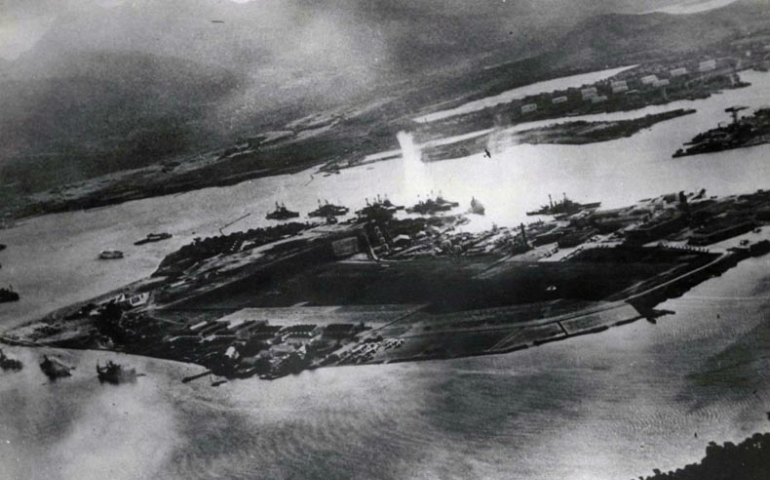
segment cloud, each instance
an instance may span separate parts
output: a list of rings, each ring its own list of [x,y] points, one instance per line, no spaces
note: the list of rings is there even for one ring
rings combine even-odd
[[[21,54],[31,49],[36,43],[48,30],[55,20],[55,16],[49,15],[43,15],[38,17],[22,19],[14,22],[10,22],[0,25],[0,58],[10,59],[11,60],[18,58]]]

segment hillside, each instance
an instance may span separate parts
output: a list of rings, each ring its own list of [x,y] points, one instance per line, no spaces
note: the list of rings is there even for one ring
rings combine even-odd
[[[553,51],[553,56],[557,58],[559,64],[575,64],[583,61],[604,59],[608,61],[623,56],[630,56],[642,60],[659,55],[690,51],[736,36],[770,28],[770,10],[765,0],[740,0],[723,8],[689,15],[675,15],[663,13],[652,13],[641,15],[603,14],[584,20],[564,36]]]
[[[169,155],[204,145],[205,141],[195,136],[205,132],[204,120],[216,108],[216,104],[237,88],[239,79],[223,69],[203,66],[177,59],[133,53],[116,53],[88,52],[48,70],[46,75],[23,80],[5,80],[0,85],[4,95],[0,96],[0,131],[4,140],[0,146],[0,153],[5,159],[4,172],[29,190],[51,185],[53,180],[64,181],[108,173],[112,171],[144,165]]]
[[[14,197],[109,173],[141,167],[185,155],[216,151],[272,131],[299,130],[290,123],[313,114],[334,120],[282,147],[281,152],[258,152],[218,164],[214,172],[234,176],[279,164],[289,168],[290,158],[306,167],[339,156],[339,144],[348,150],[368,145],[373,149],[394,148],[393,133],[415,114],[550,78],[612,66],[626,65],[719,42],[741,34],[770,28],[770,11],[765,0],[741,0],[727,7],[693,15],[616,13],[661,6],[661,2],[529,0],[519,2],[397,1],[385,6],[359,0],[324,0],[326,8],[309,17],[309,0],[268,0],[243,4],[197,0],[182,4],[175,0],[167,2],[140,1],[108,9],[95,9],[84,14],[62,13],[34,47],[13,62],[0,61],[0,121],[2,181],[12,187],[1,193]]]

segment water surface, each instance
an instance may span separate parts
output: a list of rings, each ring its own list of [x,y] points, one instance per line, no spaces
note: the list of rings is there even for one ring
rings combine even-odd
[[[0,478],[61,480],[88,479],[419,478],[626,479],[649,474],[652,468],[671,469],[701,459],[708,440],[735,441],[765,428],[770,392],[767,376],[770,334],[766,319],[770,309],[770,259],[752,259],[661,307],[677,312],[654,325],[644,322],[507,355],[447,361],[318,370],[273,382],[237,381],[213,389],[206,380],[184,385],[178,380],[199,368],[137,357],[122,360],[149,374],[136,384],[117,387],[98,384],[94,369],[96,359],[116,358],[108,352],[63,352],[65,359],[78,366],[73,378],[50,385],[36,366],[38,351],[10,347],[28,366],[19,374],[0,371]],[[471,229],[526,220],[525,212],[548,200],[546,194],[566,192],[577,201],[601,200],[610,207],[673,191],[707,188],[711,194],[730,194],[770,187],[769,146],[673,160],[669,155],[687,139],[725,119],[724,107],[736,104],[759,106],[770,97],[770,74],[743,73],[754,86],[686,104],[698,109],[698,114],[662,123],[631,138],[584,146],[509,146],[495,152],[491,160],[479,156],[423,165],[418,186],[404,177],[411,167],[400,159],[349,170],[329,178],[304,172],[80,212],[71,212],[29,219],[16,228],[0,232],[9,249],[1,253],[0,283],[12,283],[23,295],[20,303],[0,305],[1,325],[9,327],[59,306],[88,298],[150,274],[164,255],[197,236],[212,235],[227,222],[252,213],[230,230],[269,224],[263,217],[276,199],[307,213],[321,197],[359,209],[368,195],[387,194],[397,203],[413,203],[415,187],[442,189],[445,197],[467,203],[473,195],[486,203],[488,216],[474,220]],[[170,231],[174,239],[138,248],[131,244],[151,231]],[[127,258],[116,263],[95,260],[100,249],[124,249]]]

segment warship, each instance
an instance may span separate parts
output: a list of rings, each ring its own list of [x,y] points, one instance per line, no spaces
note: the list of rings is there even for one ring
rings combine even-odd
[[[570,200],[564,193],[563,201],[553,202],[551,195],[549,195],[549,205],[543,205],[540,209],[525,213],[529,216],[540,215],[565,216],[574,214],[584,210],[593,210],[598,208],[601,206],[601,202],[583,204]]]
[[[101,366],[98,362],[96,366],[97,376],[101,383],[105,382],[117,385],[118,384],[128,382],[135,382],[138,375],[135,369],[124,369],[122,365],[108,360],[107,365]]]
[[[20,298],[19,294],[10,287],[8,288],[0,288],[0,303],[4,303],[9,302],[18,301]]]
[[[739,118],[738,113],[749,108],[744,106],[734,106],[725,109],[725,113],[731,113],[732,121],[729,125],[720,125],[716,128],[698,134],[690,141],[684,144],[686,148],[679,148],[671,157],[674,158],[715,152],[758,145],[770,142],[770,108],[758,109],[753,116]]]
[[[65,377],[71,376],[71,368],[56,358],[49,357],[48,355],[44,355],[43,359],[40,363],[40,367],[43,372],[49,379],[54,380]]]
[[[124,256],[123,252],[118,250],[103,250],[99,255],[99,259],[104,260],[122,259]]]
[[[144,245],[144,244],[157,242],[165,240],[172,238],[172,234],[168,233],[149,233],[145,238],[138,241],[134,242],[134,245]]]
[[[440,193],[435,199],[429,198],[426,200],[419,200],[417,204],[405,210],[409,213],[416,213],[422,215],[430,215],[435,213],[448,211],[459,206],[459,202],[446,201]]]
[[[10,357],[5,354],[1,348],[0,350],[0,367],[4,370],[12,370],[16,371],[21,370],[23,366],[22,362],[15,358]]]
[[[282,220],[299,217],[299,213],[287,209],[283,203],[280,204],[276,201],[276,207],[274,211],[270,212],[266,215],[266,219],[271,220]]]
[[[340,216],[347,214],[349,210],[347,207],[332,204],[327,201],[323,203],[319,199],[319,206],[316,210],[312,211],[307,215],[310,217],[319,217],[326,218]]]
[[[355,212],[361,221],[376,220],[390,220],[397,211],[405,209],[404,207],[395,205],[386,197],[382,198],[378,195],[371,203],[367,197],[365,207]]]

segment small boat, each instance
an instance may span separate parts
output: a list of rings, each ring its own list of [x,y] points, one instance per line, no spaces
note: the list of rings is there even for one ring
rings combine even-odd
[[[68,366],[56,358],[49,357],[48,355],[44,355],[43,359],[40,363],[40,367],[43,372],[49,379],[54,380],[65,377],[70,377],[72,368]]]
[[[136,245],[144,245],[144,244],[157,242],[165,240],[172,238],[172,234],[168,233],[149,233],[145,238],[138,241],[133,244]]]
[[[102,367],[98,362],[96,366],[97,376],[100,382],[105,382],[117,385],[118,384],[128,382],[135,382],[138,375],[135,369],[124,369],[122,365],[109,361],[108,361],[106,365]]]
[[[300,213],[292,211],[286,208],[282,202],[280,205],[276,201],[276,209],[266,215],[266,219],[271,220],[282,220],[299,217]]]
[[[0,348],[0,367],[4,370],[12,370],[16,371],[21,370],[23,366],[22,362],[15,358],[7,356]]]
[[[99,255],[99,259],[106,260],[120,259],[124,258],[123,252],[118,250],[103,250]]]
[[[479,215],[485,215],[485,208],[483,204],[474,197],[473,196],[471,202],[470,213],[471,213]]]
[[[3,303],[17,301],[21,298],[18,293],[14,291],[10,288],[0,288],[0,303]]]

